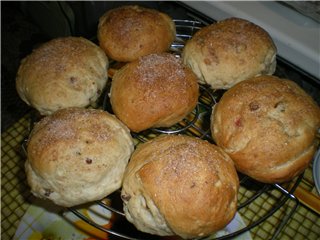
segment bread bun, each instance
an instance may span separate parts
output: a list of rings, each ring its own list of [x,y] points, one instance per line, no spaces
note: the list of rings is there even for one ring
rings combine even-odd
[[[133,6],[123,6],[108,11],[99,19],[98,30],[97,34],[100,46],[111,59],[122,62],[127,62],[132,61],[142,56],[154,53],[159,53],[167,51],[170,47],[175,38],[175,25],[171,18],[166,14],[158,11],[154,9],[150,9],[135,5]]]
[[[43,115],[49,115],[60,109],[70,107],[85,107],[96,102],[107,82],[108,59],[103,51],[97,45],[86,39],[79,37],[67,37],[63,38],[57,38],[45,43],[36,49],[21,62],[16,79],[16,85],[17,91],[22,100],[39,111]]]
[[[229,156],[218,147],[204,140],[184,135],[168,135],[157,137],[150,141],[139,145],[133,154],[125,172],[121,195],[124,203],[125,217],[141,231],[164,236],[178,235],[184,238],[194,238],[207,236],[225,227],[233,218],[237,209],[237,196],[239,185],[238,177],[233,163]]]
[[[245,79],[263,74],[270,75],[275,72],[276,64],[276,56],[277,50],[273,41],[267,32],[260,27],[246,20],[237,18],[230,18],[214,23],[199,30],[186,44],[182,52],[183,62],[191,67],[198,77],[201,83],[209,84],[214,89],[227,89],[231,87],[235,84]]]
[[[296,176],[303,172],[308,166],[316,150],[317,141],[315,137],[320,126],[320,109],[310,96],[305,93],[295,82],[285,79],[281,79],[274,76],[260,76],[243,81],[237,84],[226,92],[222,97],[218,104],[214,107],[211,118],[211,129],[212,135],[217,144],[230,155],[239,171],[259,181],[267,183],[279,183],[291,180]]]
[[[131,131],[138,132],[153,127],[168,127],[180,121],[196,107],[199,94],[199,88],[195,74],[187,67],[183,65],[180,59],[169,53],[164,53],[160,54],[151,54],[140,58],[126,65],[114,74],[110,92],[110,101],[115,115],[128,126]]]
[[[27,159],[25,166],[28,182],[34,195],[38,197],[48,199],[59,205],[68,207],[92,201],[101,199],[121,187],[123,174],[131,154],[134,148],[133,141],[128,129],[114,116],[106,112],[101,110],[77,108],[69,108],[60,110],[51,115],[44,118],[37,123],[32,131],[28,141],[27,150]]]

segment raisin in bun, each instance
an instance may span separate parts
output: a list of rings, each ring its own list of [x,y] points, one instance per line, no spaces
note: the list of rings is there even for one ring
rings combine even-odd
[[[310,96],[294,82],[286,79],[281,79],[274,76],[260,76],[240,82],[226,92],[215,106],[212,113],[211,120],[211,129],[212,135],[218,145],[230,155],[239,171],[259,181],[269,183],[278,183],[288,181],[303,172],[308,166],[316,150],[317,144],[316,134],[320,126],[320,109]]]
[[[154,53],[159,53],[167,51],[170,47],[175,38],[175,25],[171,18],[166,14],[153,9],[146,8],[135,5],[131,5],[127,6],[123,6],[107,11],[99,20],[97,36],[101,47],[111,59],[122,62],[127,62],[132,61],[142,56]]]
[[[114,74],[112,81],[110,93],[110,100],[112,108],[116,116],[128,126],[131,131],[138,132],[154,127],[168,127],[178,122],[188,115],[196,106],[199,94],[199,88],[195,74],[187,66],[183,65],[180,59],[169,53],[163,53],[159,54],[151,54],[140,58],[132,62],[128,63]]]
[[[184,238],[194,238],[207,236],[225,227],[233,218],[237,209],[237,196],[239,185],[238,177],[233,163],[228,155],[215,145],[201,139],[184,135],[167,135],[158,137],[150,141],[139,145],[132,156],[125,172],[121,195],[124,203],[125,217],[141,231],[162,236],[178,235]]]
[[[124,172],[131,154],[134,148],[133,141],[127,127],[120,122],[115,116],[101,110],[77,108],[66,108],[68,109],[59,110],[52,114],[41,119],[34,127],[28,140],[27,149],[27,159],[25,166],[28,182],[34,195],[38,197],[50,200],[58,205],[68,207],[92,201],[101,199],[121,187]]]
[[[16,88],[19,95],[27,104],[35,108],[43,115],[49,115],[60,109],[70,107],[86,107],[95,103],[105,86],[108,78],[107,73],[108,63],[108,59],[103,50],[89,40],[79,37],[65,37],[63,38],[57,38],[43,44],[22,60],[16,78]]]
[[[277,49],[272,39],[266,31],[260,27],[246,20],[238,18],[229,18],[207,26],[199,30],[186,44],[183,50],[182,55],[184,63],[190,66],[199,78],[200,82],[208,84],[214,89],[227,89],[239,82],[248,78],[263,74],[270,75],[274,73],[276,66],[276,57]]]

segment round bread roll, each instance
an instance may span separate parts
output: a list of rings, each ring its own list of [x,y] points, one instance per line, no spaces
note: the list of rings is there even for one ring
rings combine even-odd
[[[188,115],[196,106],[199,94],[199,88],[196,77],[192,70],[182,64],[181,60],[172,54],[165,53],[159,54],[151,54],[140,58],[126,65],[114,74],[110,92],[110,101],[115,115],[128,126],[131,131],[138,132],[153,127],[168,127],[178,122]]]
[[[103,50],[89,40],[79,37],[66,37],[62,38],[57,38],[43,44],[22,60],[16,78],[16,88],[18,93],[22,100],[39,111],[43,115],[49,115],[60,109],[70,107],[85,107],[96,102],[107,82],[108,59]]]
[[[134,148],[133,140],[127,127],[123,124],[113,115],[101,110],[77,108],[68,108],[57,111],[53,114],[44,118],[37,123],[32,131],[27,144],[27,158],[25,166],[28,183],[32,192],[35,196],[53,201],[57,205],[69,207],[96,200],[99,200],[121,187],[123,175],[129,159]]]
[[[124,204],[125,217],[141,231],[162,236],[178,235],[185,239],[207,236],[225,227],[233,218],[237,209],[237,197],[239,182],[236,170],[230,157],[215,145],[201,139],[184,135],[166,135],[155,138],[147,143],[139,145],[132,156],[125,172],[121,194]]]
[[[166,14],[153,9],[150,9],[135,5],[133,6],[123,6],[107,11],[99,20],[97,37],[101,48],[105,51],[108,56],[116,61],[125,62],[133,61],[142,56],[154,53],[159,53],[167,51],[170,47],[175,38],[176,33],[175,29],[175,25],[171,18]]]
[[[259,181],[267,183],[279,183],[291,180],[296,176],[303,172],[310,162],[316,150],[317,141],[316,136],[318,130],[320,126],[320,109],[310,96],[295,83],[289,80],[265,75],[246,80],[237,84],[226,92],[222,97],[218,104],[215,105],[211,116],[211,128],[212,136],[216,142],[233,160],[239,172],[243,173]]]
[[[264,74],[269,76],[275,72],[276,64],[276,56],[277,50],[273,41],[267,32],[260,27],[246,20],[237,18],[230,18],[219,22],[214,23],[199,30],[186,44],[182,53],[183,62],[191,67],[198,77],[201,83],[209,84],[214,89],[227,89],[239,82],[248,78]]]

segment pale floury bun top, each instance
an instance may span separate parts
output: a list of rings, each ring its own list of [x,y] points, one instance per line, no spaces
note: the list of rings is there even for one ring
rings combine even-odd
[[[263,29],[257,25],[244,19],[234,18],[229,18],[207,26],[199,30],[185,45],[182,55],[184,63],[190,66],[199,78],[200,82],[208,84],[214,89],[227,89],[231,87],[235,84],[248,78],[264,74],[270,75],[275,72],[276,64],[276,57],[277,49],[270,35]]]
[[[32,192],[35,196],[49,200],[58,205],[68,207],[77,205],[101,199],[121,187],[124,172],[134,147],[133,140],[127,127],[123,124],[113,115],[101,110],[77,108],[65,108],[43,118],[34,127],[29,137],[27,147],[27,160],[25,164],[27,179]]]
[[[69,107],[86,107],[94,104],[103,91],[108,79],[107,72],[109,62],[107,57],[101,48],[85,38],[79,37],[65,37],[63,38],[57,38],[43,44],[22,60],[16,78],[16,88],[19,95],[27,104],[35,108],[43,115],[49,115],[58,110]]]

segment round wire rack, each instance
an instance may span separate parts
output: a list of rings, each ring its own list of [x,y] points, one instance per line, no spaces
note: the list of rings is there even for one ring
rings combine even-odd
[[[240,187],[238,197],[238,213],[242,216],[252,216],[245,222],[245,226],[233,232],[230,232],[218,237],[214,235],[200,239],[230,239],[249,231],[260,224],[265,221],[285,205],[289,208],[278,226],[273,229],[273,235],[272,240],[276,238],[300,204],[298,199],[293,194],[294,190],[297,188],[303,176],[301,175],[293,180],[290,184],[286,185],[272,184],[263,184],[239,173]],[[149,129],[139,133],[132,133],[136,145],[148,141],[161,134],[184,134],[197,137],[208,141],[214,143],[210,133],[210,117],[213,106],[218,102],[224,91],[220,90],[214,90],[205,85],[200,85],[200,96],[196,108],[184,119],[180,122],[169,128],[161,128]],[[136,240],[165,239],[158,236],[150,235],[139,231],[126,220],[122,207],[122,201],[120,195],[120,189],[105,198],[106,199],[93,203],[111,213],[107,218],[112,224],[107,226],[102,225],[88,217],[83,211],[82,207],[67,208],[79,218],[99,230],[107,233],[111,239],[125,239]],[[201,22],[190,20],[174,20],[176,25],[177,33],[175,42],[171,45],[171,52],[179,57],[186,41],[191,38],[194,33],[204,26]],[[107,86],[105,95],[103,99],[102,108],[107,111],[113,113],[109,98],[109,90]],[[268,198],[268,203],[262,210],[257,211],[255,206],[261,202],[265,202]],[[117,63],[111,63],[110,68],[117,67]]]

